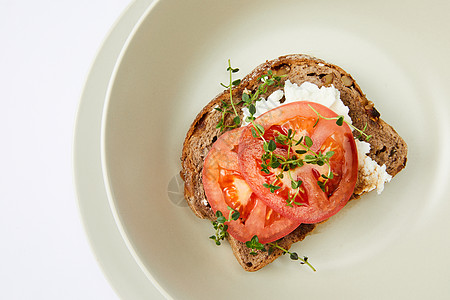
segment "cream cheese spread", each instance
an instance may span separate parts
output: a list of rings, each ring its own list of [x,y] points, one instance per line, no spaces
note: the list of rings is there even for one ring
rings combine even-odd
[[[376,188],[378,195],[384,190],[384,186],[385,182],[389,182],[393,177],[386,172],[386,165],[380,166],[377,162],[373,160],[366,154],[370,152],[370,144],[363,141],[355,140],[358,151],[358,173],[361,179],[364,183],[365,188],[361,191],[361,195],[364,192],[368,192]]]
[[[344,120],[351,124],[351,119],[348,114],[349,110],[342,102],[340,98],[340,92],[334,86],[326,87],[324,86],[320,88],[316,85],[309,82],[305,82],[299,86],[298,85],[287,80],[285,83],[284,90],[278,90],[273,93],[266,99],[264,99],[255,103],[256,110],[255,117],[257,117],[268,111],[281,105],[281,104],[286,104],[298,101],[309,101],[321,104],[333,110],[336,114],[344,116]],[[248,124],[245,120],[250,114],[248,108],[245,107],[242,109],[243,113],[244,126]],[[286,100],[282,103],[280,101],[284,96]]]

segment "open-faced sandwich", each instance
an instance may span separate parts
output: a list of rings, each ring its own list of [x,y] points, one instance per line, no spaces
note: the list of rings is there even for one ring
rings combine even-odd
[[[230,81],[225,90],[208,103],[197,116],[189,129],[183,146],[181,175],[185,182],[185,198],[193,212],[200,218],[209,219],[213,224],[217,234],[210,237],[219,245],[226,237],[239,263],[246,271],[256,271],[286,252],[293,259],[312,266],[307,259],[289,251],[292,244],[302,240],[320,223],[331,217],[344,207],[349,200],[358,198],[363,194],[376,189],[379,194],[389,180],[405,167],[407,158],[407,145],[394,129],[380,118],[380,114],[366,97],[352,77],[339,67],[308,55],[287,55],[261,64],[241,80],[231,77],[239,70],[228,64]]]

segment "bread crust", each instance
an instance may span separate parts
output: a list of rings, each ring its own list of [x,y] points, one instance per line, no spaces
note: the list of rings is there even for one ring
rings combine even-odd
[[[366,133],[373,136],[370,140],[371,150],[368,155],[380,165],[385,164],[387,173],[394,176],[406,166],[407,156],[407,144],[391,126],[381,119],[379,113],[372,102],[368,100],[352,76],[339,67],[314,57],[302,54],[293,54],[280,57],[261,64],[241,80],[240,85],[233,89],[233,99],[240,99],[245,89],[252,91],[256,90],[260,83],[257,79],[269,70],[278,75],[286,75],[281,81],[289,80],[299,85],[307,81],[315,84],[320,87],[332,85],[340,91],[341,100],[349,109],[349,115],[354,126],[358,128],[364,128],[367,124]],[[184,192],[188,205],[199,218],[215,220],[214,213],[207,202],[202,182],[202,176],[203,162],[213,143],[223,133],[216,126],[221,118],[221,113],[213,109],[223,101],[229,101],[229,90],[225,90],[207,104],[199,113],[194,120],[187,133],[183,146],[181,159],[182,167],[180,174],[185,183]],[[260,252],[256,255],[250,255],[251,250],[229,235],[228,240],[235,256],[243,268],[248,271],[257,271],[284,253],[278,249],[269,255],[268,252]],[[277,242],[285,249],[289,249],[293,243],[303,240],[316,226],[316,224],[301,224],[298,228]],[[364,181],[358,179],[352,199],[359,198],[364,192]],[[225,124],[233,125],[233,117],[229,115],[225,118]],[[282,87],[271,87],[265,96]],[[241,107],[237,106],[238,111],[241,112]]]

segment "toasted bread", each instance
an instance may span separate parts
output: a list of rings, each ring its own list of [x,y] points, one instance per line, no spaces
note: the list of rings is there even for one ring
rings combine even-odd
[[[255,68],[251,73],[244,77],[239,85],[233,89],[233,99],[240,99],[245,89],[253,91],[260,85],[258,78],[269,70],[278,75],[285,75],[281,81],[289,80],[299,85],[307,81],[315,84],[320,87],[332,85],[340,91],[340,97],[342,101],[349,109],[349,115],[354,126],[358,128],[366,127],[366,133],[373,136],[369,141],[371,145],[369,156],[380,165],[386,165],[386,172],[393,177],[405,167],[407,159],[407,146],[405,142],[394,129],[380,118],[380,114],[375,108],[373,103],[368,100],[352,76],[339,67],[307,55],[286,55],[264,63]],[[184,142],[181,159],[182,165],[181,176],[185,182],[184,192],[186,201],[197,216],[204,219],[215,220],[215,215],[207,201],[202,183],[202,170],[204,160],[212,145],[222,133],[216,126],[221,118],[221,113],[213,109],[223,101],[229,101],[229,90],[225,90],[208,103],[197,116],[188,131]],[[257,271],[284,253],[278,249],[271,253],[265,252],[260,252],[256,255],[250,255],[251,250],[243,243],[228,235],[228,240],[238,261],[246,271]],[[278,241],[279,245],[288,250],[293,243],[303,240],[314,228],[316,224],[301,224],[297,229]],[[366,182],[358,177],[354,193],[351,199],[358,198],[364,193]],[[229,125],[233,124],[233,117],[229,116],[225,121]],[[265,96],[282,87],[271,87]]]

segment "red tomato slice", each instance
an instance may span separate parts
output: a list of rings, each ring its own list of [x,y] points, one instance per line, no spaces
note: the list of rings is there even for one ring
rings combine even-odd
[[[279,168],[268,168],[270,175],[261,171],[262,156],[265,152],[263,148],[263,140],[252,136],[251,128],[254,126],[249,124],[242,134],[239,146],[239,164],[241,173],[250,187],[259,198],[267,205],[283,216],[304,223],[315,223],[323,221],[336,213],[345,205],[352,195],[357,179],[358,165],[356,145],[351,130],[347,124],[338,127],[335,120],[320,119],[317,123],[318,117],[312,107],[325,118],[338,117],[335,113],[326,107],[312,102],[301,101],[281,106],[266,113],[257,118],[254,122],[263,126],[265,130],[264,137],[267,141],[272,140],[281,133],[287,135],[290,128],[295,134],[294,139],[298,140],[302,137],[310,137],[313,143],[310,149],[316,153],[325,154],[330,151],[334,152],[329,161],[329,167],[325,164],[321,166],[313,164],[305,164],[284,172]],[[277,143],[277,148],[274,153],[285,158],[292,157],[294,150],[305,150],[304,146],[299,145],[291,147]],[[292,181],[303,181],[298,189],[292,189]],[[330,169],[334,175],[332,179],[327,180],[320,175],[328,175]],[[278,188],[272,191],[262,185],[272,184]],[[304,154],[296,154],[298,158],[313,154],[309,152]],[[318,181],[325,182],[323,191],[319,185]],[[277,179],[276,175],[283,172],[283,178]],[[288,196],[293,200],[288,207]],[[301,144],[305,145],[304,139]]]
[[[238,128],[231,131],[224,133],[213,145],[205,160],[202,176],[204,189],[209,203],[214,211],[221,211],[227,219],[229,215],[229,211],[228,206],[240,212],[240,217],[237,221],[226,222],[229,234],[241,242],[249,241],[256,234],[262,244],[274,241],[288,234],[301,224],[299,222],[283,217],[267,206],[255,195],[244,179],[239,170],[238,159],[238,143],[244,128]]]

